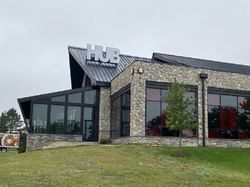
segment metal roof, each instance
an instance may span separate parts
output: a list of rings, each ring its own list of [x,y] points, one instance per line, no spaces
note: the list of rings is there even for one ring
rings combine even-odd
[[[166,54],[158,53],[153,53],[153,59],[158,60],[159,60],[162,62],[169,63],[169,64],[185,66],[190,67],[206,69],[219,71],[226,72],[236,73],[250,75],[250,66],[237,64],[228,63],[210,60],[201,59],[188,57],[178,56]]]
[[[112,79],[120,73],[130,64],[134,61],[136,60],[145,61],[151,61],[151,59],[132,56],[120,54],[120,62],[116,65],[118,66],[111,64],[106,64],[98,62],[86,60],[87,52],[87,50],[83,48],[73,47],[69,46],[71,47],[68,47],[69,53],[75,60],[83,70],[89,77],[90,78],[92,83],[96,85],[100,84],[101,83],[102,85],[105,84],[109,85]]]
[[[75,75],[80,72],[75,73],[71,71],[71,79],[73,82],[77,80],[85,74],[90,78],[92,85],[109,86],[111,81],[120,73],[129,66],[132,62],[137,60],[152,63],[167,63],[173,65],[183,66],[197,68],[227,72],[243,74],[250,75],[250,66],[221,62],[209,60],[187,57],[180,56],[158,53],[153,53],[152,59],[120,54],[120,61],[117,65],[106,63],[107,64],[94,61],[90,61],[86,59],[87,54],[87,50],[84,48],[75,47],[69,46],[68,49],[70,57],[70,63],[78,63],[77,67],[79,67],[85,72]],[[80,87],[79,80],[77,86],[73,86],[72,82],[72,88],[76,88]],[[71,70],[74,68],[73,66],[70,66]]]

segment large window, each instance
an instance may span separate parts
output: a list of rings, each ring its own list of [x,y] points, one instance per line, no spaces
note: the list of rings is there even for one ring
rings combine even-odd
[[[57,94],[51,94],[50,98],[47,93],[45,97],[35,98],[32,102],[33,109],[31,112],[32,115],[30,129],[29,127],[29,132],[34,133],[60,134],[68,134],[83,135],[83,140],[97,140],[98,136],[98,120],[95,116],[98,111],[96,100],[97,95],[97,91],[92,89],[92,90],[87,89],[82,91],[72,91],[61,93]]]
[[[70,106],[68,107],[67,116],[67,133],[72,134],[80,134],[80,125],[81,111],[81,107],[77,106]]]
[[[46,133],[47,129],[47,112],[48,106],[45,104],[34,104],[33,107],[32,123],[32,127],[31,127],[33,132],[38,133]]]
[[[167,112],[166,108],[167,104],[163,101],[163,97],[168,93],[168,87],[161,88],[147,87],[146,94],[147,99],[146,104],[146,135],[153,136],[179,136],[179,132],[177,131],[170,130],[167,123]],[[181,133],[185,137],[192,137],[196,136],[196,129],[192,129],[194,130],[186,130]],[[188,97],[192,98],[196,100],[196,95],[195,90],[191,90],[186,93],[186,97]],[[194,102],[194,106],[189,106],[197,108],[195,103]]]
[[[250,137],[250,123],[247,122],[246,110],[249,106],[250,97],[246,97],[237,95],[237,94],[233,95],[229,95],[222,93],[208,93],[208,122],[209,134],[209,138],[218,138],[241,139],[246,139]]]
[[[130,134],[130,101],[131,103],[130,96],[130,91],[126,91],[121,94],[113,99],[112,100],[112,104],[111,109],[112,107],[111,113],[112,117],[111,118],[111,136],[112,138],[116,138],[124,136],[129,136]]]
[[[130,134],[130,92],[125,92],[127,93],[122,94],[121,99],[121,136],[129,136]]]
[[[65,119],[64,112],[65,108],[64,106],[56,105],[51,105],[50,122],[50,132],[56,134],[63,134],[65,133],[64,120]]]

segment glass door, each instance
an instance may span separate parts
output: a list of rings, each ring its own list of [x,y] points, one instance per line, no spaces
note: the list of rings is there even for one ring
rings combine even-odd
[[[95,141],[95,133],[94,116],[94,107],[90,106],[86,107],[84,107],[83,110],[83,140],[86,141]]]

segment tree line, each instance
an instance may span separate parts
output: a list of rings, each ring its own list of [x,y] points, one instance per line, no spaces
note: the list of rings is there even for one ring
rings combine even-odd
[[[17,109],[12,108],[7,111],[2,112],[0,116],[0,133],[4,133],[10,131],[15,131],[19,130],[22,126],[22,123],[20,123],[21,117],[16,110]]]

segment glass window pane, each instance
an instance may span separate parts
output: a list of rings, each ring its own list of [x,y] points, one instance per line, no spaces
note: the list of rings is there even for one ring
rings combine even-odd
[[[217,107],[212,106],[208,106],[208,121],[209,129],[215,129],[219,128],[219,121],[220,123],[219,119],[220,111],[219,107],[215,106]]]
[[[84,94],[84,103],[87,104],[95,104],[96,100],[96,90],[92,90],[88,91],[85,91]]]
[[[246,109],[249,108],[250,104],[250,98],[248,97],[238,97],[238,107],[242,109]]]
[[[32,125],[33,129],[30,129],[35,133],[46,133],[47,123],[47,112],[48,106],[45,104],[33,104],[33,110],[32,121]]]
[[[156,102],[148,101],[147,104],[147,126],[159,126],[160,122],[160,102]]]
[[[161,100],[164,100],[164,97],[167,95],[168,91],[169,90],[163,89],[161,89]]]
[[[130,106],[130,93],[126,93],[122,95],[122,106]]]
[[[71,106],[68,107],[67,118],[67,133],[78,134],[80,134],[80,121],[81,107]]]
[[[237,112],[235,108],[229,107],[221,107],[220,112],[220,128],[222,129],[229,130],[236,129],[236,124]]]
[[[236,96],[222,95],[221,96],[221,106],[231,106],[236,108],[237,106],[237,97]]]
[[[162,90],[159,89],[147,88],[147,100],[158,101],[162,100],[161,99],[161,96],[160,91]]]
[[[122,122],[128,122],[130,121],[129,117],[130,118],[129,114],[129,110],[124,110],[123,108],[122,113]]]
[[[68,97],[68,102],[71,103],[81,103],[81,98],[82,94],[80,93],[73,93],[75,94],[70,94]]]
[[[51,99],[52,102],[65,102],[65,95],[61,96],[53,97]]]
[[[167,103],[165,102],[161,102],[161,112],[165,112],[166,111]]]
[[[219,106],[220,104],[220,95],[216,94],[208,94],[208,105],[212,105]]]
[[[94,134],[93,125],[93,121],[85,121],[85,136],[87,140],[91,140],[94,139]]]
[[[56,105],[51,105],[50,123],[50,133],[61,134],[65,133],[64,120],[64,106]]]
[[[84,107],[84,120],[92,120],[93,114],[93,108],[91,107]]]
[[[195,99],[195,92],[189,92],[191,91],[185,93],[185,98],[187,98],[193,100]]]
[[[128,123],[122,123],[122,134],[120,135],[125,136],[129,136],[130,134],[130,124]]]

